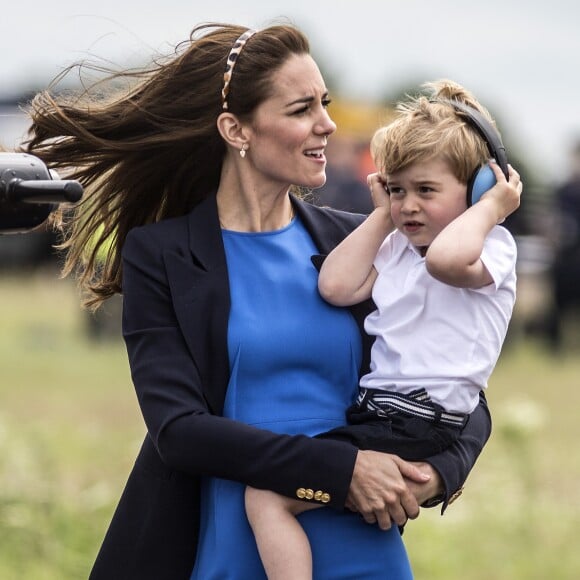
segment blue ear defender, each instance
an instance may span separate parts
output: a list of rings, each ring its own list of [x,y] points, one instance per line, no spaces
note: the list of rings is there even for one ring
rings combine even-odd
[[[467,191],[468,207],[479,201],[482,195],[493,187],[497,182],[495,175],[488,163],[486,165],[477,170],[472,176],[467,185]]]
[[[507,179],[509,180],[508,164],[506,152],[500,136],[494,127],[479,111],[468,105],[462,102],[450,99],[437,99],[436,102],[440,102],[448,104],[454,108],[457,114],[466,120],[470,125],[482,138],[485,142],[489,151],[490,155],[497,163]],[[494,186],[497,180],[490,166],[488,164],[476,170],[468,182],[467,189],[467,202],[468,208],[479,200],[483,194]]]

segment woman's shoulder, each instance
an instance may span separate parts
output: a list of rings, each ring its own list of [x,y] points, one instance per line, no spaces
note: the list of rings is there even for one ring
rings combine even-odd
[[[365,215],[351,213],[326,207],[319,207],[308,202],[304,201],[297,201],[295,205],[297,213],[313,240],[316,246],[321,254],[327,254],[347,236],[359,225],[363,222],[366,217]]]
[[[124,254],[130,248],[151,246],[152,250],[161,252],[172,247],[180,245],[187,241],[187,216],[176,217],[164,219],[156,222],[135,227],[130,230],[123,245]]]
[[[190,212],[174,217],[164,218],[156,222],[136,227],[130,231],[128,238],[154,239],[165,249],[188,242],[190,232],[194,230],[214,234],[219,231],[219,225],[215,195],[209,194],[191,208]]]
[[[299,200],[299,203],[305,213],[314,220],[332,223],[340,227],[348,229],[354,229],[364,221],[368,217],[364,214],[353,213],[325,206],[318,206],[303,200]]]
[[[358,213],[355,213],[337,209],[329,206],[318,206],[304,200],[302,203],[306,204],[314,211],[327,216],[338,221],[342,221],[346,223],[360,223],[366,219],[367,215]]]
[[[171,238],[177,236],[186,231],[188,218],[187,214],[182,216],[162,219],[156,222],[135,227],[130,231],[130,235],[137,236],[141,236]]]

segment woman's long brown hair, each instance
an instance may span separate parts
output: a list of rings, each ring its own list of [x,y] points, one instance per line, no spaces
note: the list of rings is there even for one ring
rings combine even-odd
[[[83,199],[70,211],[59,216],[58,225],[64,235],[60,248],[66,252],[63,275],[76,274],[84,294],[84,305],[95,308],[104,300],[122,290],[121,249],[131,228],[187,213],[200,201],[217,190],[225,146],[215,124],[221,111],[221,92],[226,60],[233,43],[247,28],[232,25],[206,24],[195,28],[188,40],[177,46],[174,55],[155,62],[145,69],[123,71],[97,70],[106,73],[105,78],[76,93],[56,93],[62,74],[48,90],[37,94],[30,105],[31,130],[22,150],[37,156],[68,179],[77,179],[85,188]],[[245,119],[269,96],[271,76],[292,54],[309,53],[308,40],[293,26],[281,25],[267,28],[255,34],[244,47],[230,84],[229,111]],[[67,71],[80,67],[83,72],[99,67],[78,64]]]

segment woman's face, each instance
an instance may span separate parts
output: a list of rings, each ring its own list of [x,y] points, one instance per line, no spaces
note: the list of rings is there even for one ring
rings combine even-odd
[[[325,149],[328,136],[335,131],[336,126],[327,113],[328,93],[317,65],[309,55],[292,55],[272,77],[272,95],[257,108],[248,127],[249,131],[249,148],[246,160],[250,163],[263,181],[284,187],[294,184],[310,188],[316,188],[324,185],[326,178],[326,164]]]

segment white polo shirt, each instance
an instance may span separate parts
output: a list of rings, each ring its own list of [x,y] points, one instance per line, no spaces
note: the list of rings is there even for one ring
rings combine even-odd
[[[516,286],[515,268],[517,252],[514,239],[505,228],[496,225],[486,239],[481,258],[493,279],[494,283],[479,289],[467,289],[452,287],[433,278],[427,271],[424,259],[403,234],[396,230],[385,239],[373,263],[378,273],[371,295],[378,308],[365,319],[365,331],[376,338],[371,351],[371,371],[360,380],[361,387],[393,391],[406,394],[423,387],[430,393],[431,399],[450,411],[469,413],[475,409],[478,403],[480,390],[487,387],[487,381],[498,359],[515,302]]]

